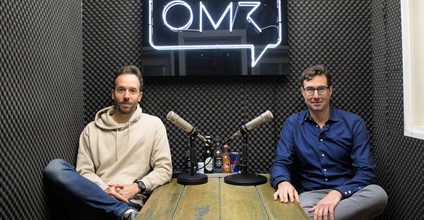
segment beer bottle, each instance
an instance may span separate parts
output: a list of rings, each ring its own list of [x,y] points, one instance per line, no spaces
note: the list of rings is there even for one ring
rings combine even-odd
[[[222,173],[222,150],[220,144],[221,146],[220,138],[218,137],[215,138],[214,160],[214,172],[217,173]]]
[[[224,146],[223,144],[223,150],[222,155],[223,165],[222,167],[223,173],[231,173],[231,165],[230,163],[231,161],[229,153],[228,146],[226,143]]]
[[[205,142],[205,147],[202,156],[203,156],[204,168],[204,173],[213,173],[213,152],[209,143],[212,143],[211,137],[209,136],[205,136],[205,137],[207,140],[206,144]]]

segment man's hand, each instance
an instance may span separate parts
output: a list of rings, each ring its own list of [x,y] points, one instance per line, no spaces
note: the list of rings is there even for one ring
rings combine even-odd
[[[274,194],[274,200],[277,200],[279,196],[280,200],[280,202],[285,202],[283,203],[298,201],[296,202],[300,203],[300,199],[298,193],[291,183],[287,181],[283,181],[278,184],[278,188],[276,192]]]
[[[129,201],[130,200],[135,197],[135,195],[139,193],[140,190],[139,189],[137,184],[135,183],[129,184],[131,185],[127,185],[120,183],[110,183],[112,184],[108,184],[109,188],[105,190],[105,192],[117,199],[123,202],[128,203]]]
[[[342,194],[337,190],[332,190],[321,200],[314,207],[307,211],[310,212],[308,213],[314,212],[314,220],[320,220],[324,219],[327,220],[330,216],[330,220],[334,220],[334,212],[335,208],[339,203],[342,197]]]

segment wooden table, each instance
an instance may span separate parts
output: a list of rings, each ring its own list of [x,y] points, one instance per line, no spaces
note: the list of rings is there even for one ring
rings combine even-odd
[[[226,184],[223,177],[213,177],[209,176],[207,183],[196,185],[184,185],[178,184],[175,178],[169,183],[157,188],[152,194],[135,220],[154,219],[161,219],[165,220],[176,219],[189,220],[194,219],[198,220],[207,219],[215,220],[220,219],[244,220],[249,219],[257,220],[268,219],[290,220],[301,219],[309,219],[307,215],[298,203],[282,203],[273,199],[274,190],[268,182],[257,186],[241,186]],[[268,178],[270,175],[263,175]]]

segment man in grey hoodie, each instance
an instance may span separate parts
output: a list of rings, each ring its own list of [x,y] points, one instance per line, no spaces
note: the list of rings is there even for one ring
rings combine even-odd
[[[142,113],[139,103],[143,95],[142,91],[143,81],[140,70],[134,66],[125,66],[118,69],[114,79],[114,85],[111,94],[114,105],[103,109],[96,113],[95,120],[87,125],[80,136],[76,168],[61,159],[52,160],[46,167],[44,171],[44,181],[48,198],[54,199],[55,204],[64,207],[63,217],[74,219],[134,219],[146,199],[144,193],[148,193],[157,187],[170,181],[172,174],[172,166],[170,150],[165,127],[162,121],[157,117]]]

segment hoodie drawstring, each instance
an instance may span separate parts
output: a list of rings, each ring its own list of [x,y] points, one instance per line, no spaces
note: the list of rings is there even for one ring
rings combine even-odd
[[[116,129],[116,142],[115,147],[116,145],[115,150],[116,152],[115,153],[116,161],[118,161],[118,146],[119,148],[118,143],[119,143],[118,139],[119,135],[118,136],[119,129]]]

